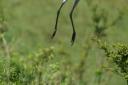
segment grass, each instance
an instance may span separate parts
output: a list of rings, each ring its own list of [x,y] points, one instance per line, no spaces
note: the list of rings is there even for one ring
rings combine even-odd
[[[100,14],[101,9],[105,9],[108,19],[107,24],[110,25],[120,14],[121,11],[122,19],[116,22],[115,26],[112,26],[105,30],[107,36],[101,39],[105,41],[109,42],[109,44],[117,42],[127,43],[128,41],[127,37],[128,31],[128,24],[127,26],[128,19],[127,14],[128,16],[128,9],[126,1],[122,0],[102,0],[104,1],[97,0],[93,1],[94,0],[81,0],[73,16],[74,16],[75,25],[77,33],[77,39],[73,47],[70,44],[72,29],[71,24],[69,18],[69,14],[72,4],[71,0],[65,5],[61,14],[59,21],[58,31],[56,36],[53,40],[49,39],[54,29],[56,14],[58,8],[61,2],[57,1],[53,1],[47,0],[48,1],[38,0],[3,0],[4,15],[7,22],[8,31],[5,34],[5,38],[8,44],[10,52],[11,58],[11,63],[10,69],[11,73],[10,80],[11,84],[18,85],[46,85],[44,84],[53,85],[126,85],[125,80],[113,73],[105,70],[102,67],[107,64],[107,62],[104,58],[104,52],[100,49],[98,47],[97,43],[91,40],[91,39],[94,34],[95,30],[95,24],[93,21],[93,12],[92,10],[96,3],[98,4],[98,10],[97,14]],[[4,72],[4,66],[7,62],[4,62],[6,56],[4,55],[4,51],[1,47],[0,54],[0,66],[1,70],[0,79],[0,85],[7,85],[6,80],[6,76]],[[104,59],[103,66],[101,64],[102,59]]]

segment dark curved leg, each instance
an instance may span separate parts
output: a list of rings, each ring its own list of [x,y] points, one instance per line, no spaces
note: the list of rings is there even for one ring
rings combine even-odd
[[[56,22],[55,25],[55,29],[51,37],[53,39],[55,36],[57,31],[58,21],[60,13],[60,12],[62,8],[66,2],[66,0],[64,0],[61,5],[57,12]]]
[[[76,36],[76,33],[73,20],[72,16],[75,8],[76,8],[77,5],[80,0],[75,0],[72,8],[70,14],[70,18],[73,29],[73,32],[71,42],[73,46]]]

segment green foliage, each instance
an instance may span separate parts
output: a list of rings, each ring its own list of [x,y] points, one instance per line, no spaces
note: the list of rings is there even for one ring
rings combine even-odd
[[[102,49],[104,49],[108,60],[112,63],[109,63],[114,65],[111,65],[114,71],[115,72],[120,75],[123,76],[127,81],[128,79],[128,45],[124,44],[115,44],[111,46],[108,46],[104,45],[103,44]]]
[[[57,9],[59,5],[59,1],[53,0],[0,0],[0,85],[60,85],[125,85],[123,80],[119,77],[115,76],[112,72],[112,76],[108,71],[104,71],[104,63],[106,66],[106,61],[104,61],[104,56],[102,51],[98,47],[96,42],[97,38],[102,40],[109,41],[114,43],[119,41],[123,42],[127,42],[128,26],[127,24],[128,20],[127,14],[128,14],[126,1],[122,0],[81,0],[73,16],[74,20],[74,23],[77,23],[76,28],[78,38],[72,48],[68,42],[71,30],[70,24],[67,18],[70,18],[64,13],[68,13],[70,8],[72,4],[72,0],[68,0],[69,4],[66,4],[64,7],[60,17],[57,37],[53,40],[49,39],[50,34],[53,29]],[[121,67],[126,67],[127,63],[124,57],[123,61],[121,55],[125,56],[124,51],[119,55],[117,51],[118,51],[119,47],[112,47],[107,51],[107,47],[103,49],[114,57],[107,57],[108,60],[111,61],[111,66],[114,70],[114,71],[127,79],[126,71],[127,69]],[[111,49],[114,53],[109,52]],[[116,54],[116,57],[113,56]]]
[[[95,5],[92,9],[93,16],[92,19],[94,24],[95,32],[94,30],[95,35],[99,38],[105,37],[107,34],[106,35],[106,30],[113,26],[115,26],[118,22],[119,21],[122,19],[123,14],[119,11],[119,15],[117,16],[115,20],[114,20],[109,24],[108,25],[109,20],[108,15],[109,17],[109,12],[108,14],[109,11],[104,8],[101,8],[97,6],[99,5]]]

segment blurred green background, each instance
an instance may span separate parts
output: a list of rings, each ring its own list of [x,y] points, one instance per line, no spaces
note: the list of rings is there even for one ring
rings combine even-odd
[[[98,48],[97,43],[92,40],[92,36],[96,37],[95,32],[95,22],[93,18],[100,15],[103,11],[107,20],[107,25],[107,29],[103,32],[107,35],[99,38],[110,43],[120,42],[127,43],[128,41],[127,36],[128,38],[128,5],[127,7],[128,1],[124,0],[81,0],[75,11],[73,16],[77,34],[76,41],[72,47],[70,41],[71,40],[72,30],[71,23],[69,17],[69,13],[72,6],[73,0],[68,0],[63,9],[62,10],[59,21],[57,34],[53,40],[50,39],[51,35],[54,30],[57,9],[58,9],[62,1],[60,0],[0,0],[2,2],[2,6],[0,9],[4,9],[4,15],[6,22],[8,30],[5,34],[5,38],[8,44],[10,53],[10,57],[11,59],[9,81],[10,85],[126,85],[126,81],[124,79],[110,71],[107,71],[101,67],[105,67],[107,63],[105,59],[104,53],[105,52]],[[0,85],[7,85],[7,75],[5,69],[6,64],[8,63],[6,59],[6,55],[3,48],[1,46],[0,55]],[[95,15],[95,10],[96,6],[98,8]],[[114,21],[116,23],[111,26]],[[122,17],[118,20],[117,19],[118,17]]]

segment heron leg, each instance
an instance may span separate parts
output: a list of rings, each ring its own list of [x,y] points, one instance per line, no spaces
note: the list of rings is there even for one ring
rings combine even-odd
[[[70,14],[70,18],[73,30],[73,31],[71,42],[73,46],[76,36],[76,33],[73,20],[72,16],[75,8],[76,8],[77,4],[78,4],[79,0],[75,0],[72,8]]]
[[[53,33],[51,38],[54,38],[56,34],[57,31],[58,21],[60,13],[60,12],[62,8],[66,2],[66,0],[64,0],[61,5],[57,12],[57,16],[56,19],[55,28],[53,29],[55,29]]]

